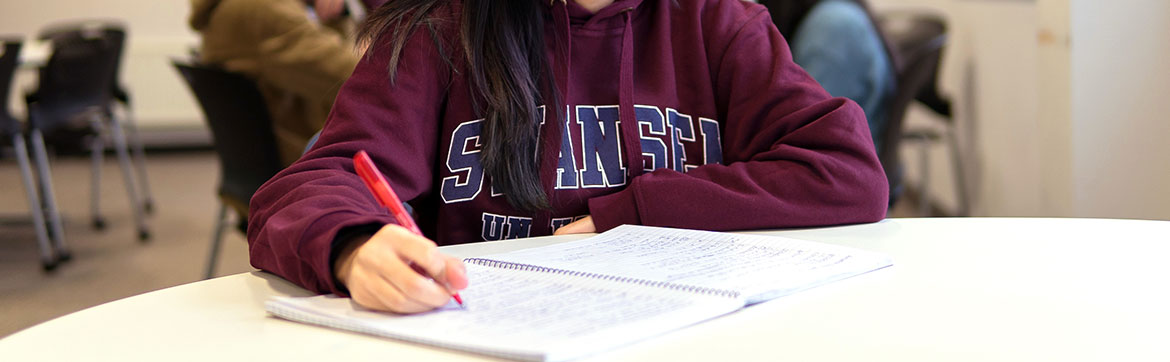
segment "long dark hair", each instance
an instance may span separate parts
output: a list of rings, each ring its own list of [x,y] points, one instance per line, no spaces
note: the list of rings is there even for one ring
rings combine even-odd
[[[549,209],[549,202],[540,182],[538,146],[541,117],[536,105],[557,99],[549,65],[544,55],[544,12],[536,0],[463,0],[460,36],[475,106],[484,118],[480,160],[495,189],[504,193],[506,199],[512,206],[529,211]],[[449,0],[391,0],[372,12],[359,29],[359,38],[362,43],[374,46],[388,42],[391,52],[388,70],[393,84],[400,55],[407,38],[422,25],[426,27],[448,65],[452,67],[451,54],[447,54],[437,30],[439,20],[431,13]],[[550,103],[549,112],[557,109]]]

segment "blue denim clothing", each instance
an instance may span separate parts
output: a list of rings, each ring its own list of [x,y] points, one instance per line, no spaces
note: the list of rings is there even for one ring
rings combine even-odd
[[[316,131],[313,135],[308,141],[305,147],[302,152],[302,155],[310,150],[315,144],[320,136],[321,132],[320,130]]]
[[[860,105],[866,115],[876,148],[880,153],[882,145],[880,136],[885,128],[888,99],[893,96],[895,85],[894,72],[882,40],[864,9],[856,2],[844,0],[826,0],[815,5],[801,22],[790,42],[794,61],[801,66],[832,95],[852,99]]]

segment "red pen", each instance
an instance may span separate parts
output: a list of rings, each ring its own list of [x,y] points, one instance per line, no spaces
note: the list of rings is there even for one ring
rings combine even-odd
[[[390,186],[382,174],[378,172],[372,160],[364,150],[356,153],[354,157],[354,161],[355,171],[380,204],[388,209],[398,221],[399,225],[410,230],[419,235],[423,235],[410,215],[404,208],[402,203]],[[458,293],[454,293],[452,296],[459,305],[463,307],[463,302]]]

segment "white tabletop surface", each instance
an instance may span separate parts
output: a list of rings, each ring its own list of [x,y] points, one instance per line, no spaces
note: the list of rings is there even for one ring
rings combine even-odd
[[[895,261],[892,267],[767,302],[693,326],[592,357],[601,360],[962,361],[1170,361],[1170,222],[1088,219],[892,219],[873,224],[767,233],[890,253]],[[51,360],[64,361],[393,361],[482,359],[476,355],[289,322],[265,315],[262,304],[270,296],[306,296],[310,293],[268,273],[251,272],[173,287],[93,307],[40,324],[0,340],[0,359],[7,361]],[[449,254],[466,257],[573,240],[581,237],[548,237],[443,248]]]

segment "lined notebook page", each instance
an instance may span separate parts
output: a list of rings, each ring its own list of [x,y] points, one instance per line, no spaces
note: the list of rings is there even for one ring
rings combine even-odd
[[[580,271],[623,276],[744,292],[748,304],[757,303],[830,282],[893,265],[891,259],[883,254],[833,245],[773,236],[748,235],[628,225],[624,225],[591,238],[542,247],[486,256],[481,258]]]
[[[697,293],[556,273],[516,270],[468,263],[467,268],[471,286],[460,292],[467,306],[463,309],[453,302],[432,312],[412,315],[400,315],[372,312],[357,306],[350,299],[327,296],[304,298],[277,298],[265,305],[268,311],[283,318],[341,329],[518,359],[567,359],[605,350],[680,328],[733,311],[743,306],[743,300],[734,297]]]

